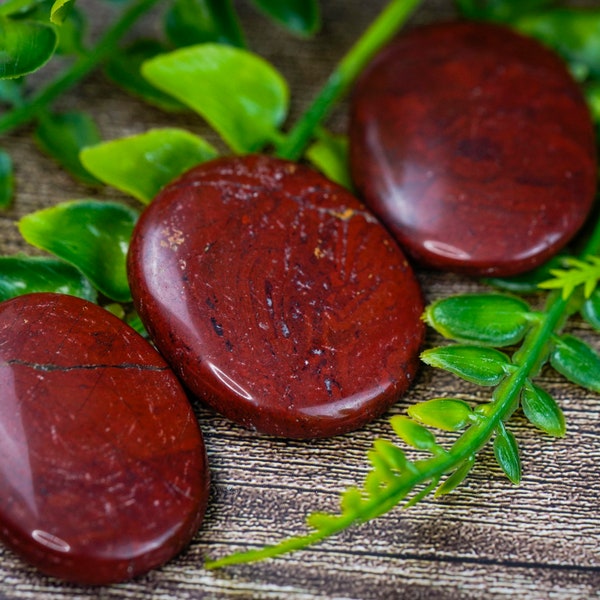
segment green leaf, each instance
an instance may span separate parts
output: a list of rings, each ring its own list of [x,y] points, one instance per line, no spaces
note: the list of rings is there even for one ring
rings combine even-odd
[[[301,35],[311,35],[318,31],[320,24],[320,16],[318,0],[253,0],[254,4],[266,14],[292,32]]]
[[[535,38],[552,48],[571,64],[573,70],[582,74],[590,73],[596,76],[600,76],[600,9],[556,8],[522,16],[511,24],[521,32]]]
[[[521,405],[524,413],[528,420],[536,427],[548,434],[556,437],[560,437],[564,436],[566,429],[564,416],[560,408],[552,397],[544,390],[534,385],[532,382],[528,381],[523,388],[521,398]]]
[[[451,473],[437,489],[434,496],[437,497],[450,493],[463,482],[473,468],[475,461],[475,455],[471,455],[452,473]]]
[[[37,292],[53,292],[77,296],[93,302],[98,301],[96,292],[90,283],[81,273],[78,269],[60,260],[52,258],[17,255],[0,257],[0,302],[20,295]]]
[[[80,151],[87,146],[98,144],[101,138],[97,127],[93,119],[84,112],[70,112],[59,114],[45,114],[35,131],[35,138],[41,149],[55,159],[58,163],[75,177],[86,184],[96,185],[100,182],[81,164],[79,156]]]
[[[9,15],[13,15],[16,17],[20,17],[27,14],[31,11],[36,9],[37,6],[47,1],[48,0],[7,0],[0,4],[0,15],[6,16]]]
[[[508,357],[500,351],[490,348],[474,346],[451,345],[427,350],[421,354],[421,359],[428,365],[449,371],[467,381],[485,386],[497,386],[509,371],[513,368]]]
[[[373,446],[374,450],[387,464],[390,469],[397,471],[401,471],[405,469],[408,463],[408,461],[403,451],[393,443],[383,439],[376,439]]]
[[[462,16],[470,19],[483,20],[489,20],[503,22],[511,21],[520,15],[525,14],[535,9],[550,5],[555,1],[553,0],[457,0],[456,3]]]
[[[521,340],[528,328],[531,313],[529,305],[523,300],[511,296],[499,294],[468,294],[449,297],[435,302],[427,307],[424,316],[426,322],[444,336],[451,339],[464,342],[473,342],[498,347],[513,345]]]
[[[76,0],[55,0],[52,6],[51,11],[51,21],[58,25],[62,24],[62,23],[72,8]]]
[[[407,412],[411,418],[425,425],[448,431],[458,431],[464,428],[471,422],[472,414],[472,410],[468,403],[459,399],[441,398],[438,398],[418,403],[409,407]]]
[[[9,154],[0,148],[0,210],[8,207],[12,199],[14,192],[14,176],[12,160]]]
[[[600,331],[600,288],[596,288],[589,298],[585,300],[582,306],[581,313],[583,317],[592,327],[598,331]]]
[[[167,128],[151,130],[145,133],[106,142],[93,147],[86,148],[81,154],[81,161],[87,169],[102,181],[133,196],[145,203],[149,203],[165,185],[187,170],[196,165],[215,157],[217,153],[213,147],[201,138],[184,130]]]
[[[502,290],[519,294],[527,294],[539,292],[539,284],[549,278],[551,269],[560,266],[563,257],[559,255],[554,257],[539,267],[525,273],[519,275],[508,277],[487,278],[483,280],[488,284]]]
[[[15,78],[28,74],[42,67],[54,54],[58,41],[57,35],[52,27],[35,21],[16,20],[0,16],[0,78]]]
[[[585,85],[584,91],[589,108],[593,119],[596,124],[600,124],[600,80],[592,80]]]
[[[19,220],[19,228],[26,241],[61,258],[79,269],[102,294],[115,301],[126,302],[131,300],[126,271],[126,256],[131,235],[139,213],[122,204],[114,202],[89,200],[68,201],[30,214]]]
[[[550,357],[550,363],[555,369],[570,381],[594,392],[600,392],[600,357],[596,351],[583,341],[571,335],[567,334],[555,339],[555,344]]]
[[[83,13],[73,3],[57,30],[59,37],[58,46],[56,52],[62,55],[80,55],[85,53],[84,40],[87,28],[87,22]]]
[[[519,484],[521,477],[521,468],[519,452],[516,440],[513,434],[505,428],[504,424],[500,422],[496,430],[496,434],[494,439],[493,448],[496,459],[498,463],[511,482],[515,484]]]
[[[352,189],[352,183],[348,165],[348,138],[345,136],[338,136],[322,130],[319,134],[319,139],[308,148],[306,156],[311,163],[315,167],[331,180],[349,189]]]
[[[0,79],[0,103],[5,103],[12,106],[19,106],[23,104],[22,87],[22,80],[18,79]]]
[[[165,31],[172,44],[177,47],[189,46],[202,43],[212,42],[240,47],[245,47],[244,37],[238,20],[230,0],[175,0],[165,16]]]
[[[342,513],[352,513],[360,510],[363,499],[362,492],[359,488],[353,487],[349,487],[341,494],[340,503]]]
[[[549,272],[554,278],[539,283],[539,287],[543,289],[562,289],[562,298],[567,299],[578,286],[583,286],[584,294],[586,298],[590,297],[600,279],[600,257],[596,256],[588,256],[584,260],[571,257],[564,258],[562,262],[568,268],[564,269],[553,269]]]
[[[435,437],[429,430],[415,422],[409,418],[401,415],[391,417],[390,422],[395,433],[408,445],[420,450],[427,450],[431,451],[437,448]]]
[[[110,79],[134,96],[141,98],[150,104],[167,111],[179,111],[186,110],[186,106],[175,99],[169,94],[162,92],[148,82],[141,74],[141,67],[145,61],[165,53],[166,49],[159,41],[142,39],[134,42],[124,49],[113,53],[105,68],[106,73]]]
[[[170,94],[200,114],[222,137],[234,152],[243,153],[258,151],[279,135],[277,130],[287,115],[289,92],[286,82],[270,64],[258,56],[242,49],[214,44],[205,44],[181,49],[150,60],[143,65],[142,73],[153,85]]]

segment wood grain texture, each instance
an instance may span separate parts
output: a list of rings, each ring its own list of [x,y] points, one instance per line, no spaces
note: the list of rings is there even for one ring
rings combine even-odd
[[[600,397],[568,384],[551,370],[544,371],[539,381],[555,396],[565,412],[569,434],[559,441],[540,434],[517,415],[511,425],[522,451],[524,471],[522,484],[515,488],[502,476],[489,449],[483,452],[471,476],[461,488],[441,500],[428,499],[404,513],[398,510],[308,550],[270,561],[211,572],[202,569],[203,559],[272,542],[304,531],[303,520],[308,511],[334,509],[342,487],[359,483],[367,471],[365,454],[377,436],[393,439],[387,416],[404,413],[409,404],[440,395],[457,395],[473,401],[487,398],[487,390],[460,383],[450,376],[423,368],[412,390],[384,417],[353,434],[315,442],[273,440],[242,429],[199,406],[195,407],[203,429],[213,476],[211,500],[205,523],[188,550],[164,567],[134,581],[109,587],[85,588],[62,583],[40,575],[5,549],[0,549],[0,599],[115,599],[182,600],[202,598],[315,600],[320,599],[520,599],[587,600],[600,597]],[[314,41],[295,40],[266,24],[245,2],[238,2],[253,47],[276,64],[292,84],[292,119],[304,108],[339,57],[384,4],[383,0],[324,0],[324,29]],[[19,201],[0,220],[0,254],[26,250],[13,223],[20,215],[63,200],[84,197],[121,198],[110,190],[95,191],[78,185],[36,151],[27,128],[5,137],[1,144],[11,152],[17,164]],[[107,84],[101,75],[94,75],[58,103],[61,108],[86,108],[95,114],[105,138],[109,139],[160,125],[180,126],[207,135],[202,123],[191,115],[168,115],[138,103]],[[485,289],[474,281],[453,275],[422,271],[418,273],[428,301],[453,293]],[[451,0],[426,0],[412,22],[440,21],[453,15]],[[599,348],[598,340],[585,324],[575,320],[570,328]],[[331,126],[341,132],[345,126],[345,105],[341,105],[331,117]],[[89,0],[86,5],[100,11],[103,4]],[[431,332],[427,345],[441,341]],[[150,18],[139,29],[153,26]]]

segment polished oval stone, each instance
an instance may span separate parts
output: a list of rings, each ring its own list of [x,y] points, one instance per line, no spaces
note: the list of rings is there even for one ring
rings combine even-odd
[[[420,27],[397,39],[374,60],[357,83],[352,102],[350,131],[352,175],[366,203],[378,214],[407,252],[424,265],[478,275],[509,275],[528,270],[547,260],[574,236],[590,211],[595,193],[596,173],[594,130],[583,96],[560,60],[548,49],[499,25],[460,22]]]
[[[88,584],[104,584],[134,577],[167,561],[185,547],[200,526],[208,498],[208,466],[201,434],[186,396],[172,371],[148,342],[104,309],[75,297],[46,293],[21,296],[0,305],[0,537],[11,549],[44,573],[71,581]]]
[[[128,260],[131,289],[137,309],[155,343],[192,392],[235,422],[267,434],[300,438],[330,436],[358,428],[387,409],[407,389],[415,373],[424,328],[420,319],[423,308],[419,286],[400,249],[382,226],[351,194],[307,167],[264,156],[226,157],[198,166],[164,189],[145,211],[134,231]]]

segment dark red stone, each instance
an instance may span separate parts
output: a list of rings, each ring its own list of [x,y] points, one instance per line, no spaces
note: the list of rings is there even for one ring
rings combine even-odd
[[[303,438],[334,435],[358,428],[387,409],[408,388],[417,367],[423,328],[420,318],[423,308],[418,283],[398,246],[376,219],[348,192],[306,167],[262,155],[220,159],[198,166],[165,189],[144,212],[134,232],[129,255],[129,273],[134,302],[155,343],[190,389],[215,409],[243,426],[274,435]]]
[[[184,392],[164,360],[148,342],[104,309],[74,297],[56,294],[31,294],[0,303],[0,538],[20,556],[49,575],[85,584],[105,584],[136,576],[169,560],[191,540],[202,520],[208,498],[208,468],[201,434]]]
[[[425,265],[478,275],[509,275],[531,269],[548,259],[569,241],[585,221],[594,200],[596,174],[594,130],[583,96],[559,58],[536,42],[500,26],[478,23],[451,23],[418,28],[397,39],[374,60],[356,86],[351,109],[351,166],[355,183],[369,206],[380,216],[407,252]]]

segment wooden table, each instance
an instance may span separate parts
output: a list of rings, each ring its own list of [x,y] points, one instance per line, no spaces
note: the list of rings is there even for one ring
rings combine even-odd
[[[600,397],[569,384],[551,370],[542,373],[543,384],[564,408],[569,434],[559,441],[540,434],[516,414],[511,426],[521,447],[524,470],[522,484],[515,488],[501,474],[488,448],[482,453],[471,476],[459,490],[441,500],[427,499],[410,511],[396,511],[307,550],[273,560],[211,572],[203,569],[204,558],[273,542],[304,531],[303,519],[310,510],[335,510],[339,492],[348,485],[360,483],[367,470],[365,454],[376,437],[394,438],[386,416],[357,432],[334,439],[304,442],[271,439],[244,430],[197,405],[197,414],[205,435],[213,477],[211,503],[203,526],[187,551],[164,567],[134,581],[108,587],[88,589],[62,583],[40,575],[6,550],[0,550],[0,598],[154,599],[167,600],[194,598],[327,599],[425,599],[494,598],[584,600],[600,597]],[[290,82],[293,97],[292,120],[302,111],[341,55],[385,3],[381,0],[323,0],[324,23],[322,32],[313,40],[296,40],[267,23],[245,3],[238,2],[252,48],[274,62]],[[9,254],[26,249],[13,223],[23,214],[59,201],[85,197],[121,198],[109,189],[95,190],[80,186],[36,151],[27,127],[3,138],[2,145],[11,152],[17,164],[18,198],[15,207],[0,216],[0,253]],[[157,126],[181,126],[215,140],[194,115],[168,115],[130,98],[95,74],[60,101],[60,108],[85,108],[95,115],[106,140]],[[460,383],[454,378],[424,367],[411,391],[389,414],[402,414],[411,403],[436,396],[458,394],[472,401],[486,398],[485,390]],[[428,302],[452,293],[486,289],[478,282],[453,275],[422,271],[418,272]],[[410,23],[445,19],[453,16],[451,0],[426,0]],[[599,348],[600,344],[587,325],[574,318],[570,329]],[[345,130],[345,105],[341,105],[329,122],[333,130]],[[90,0],[86,3],[102,19],[101,5]],[[434,334],[429,334],[427,345],[441,342]],[[138,29],[153,26],[154,19],[147,19]]]

